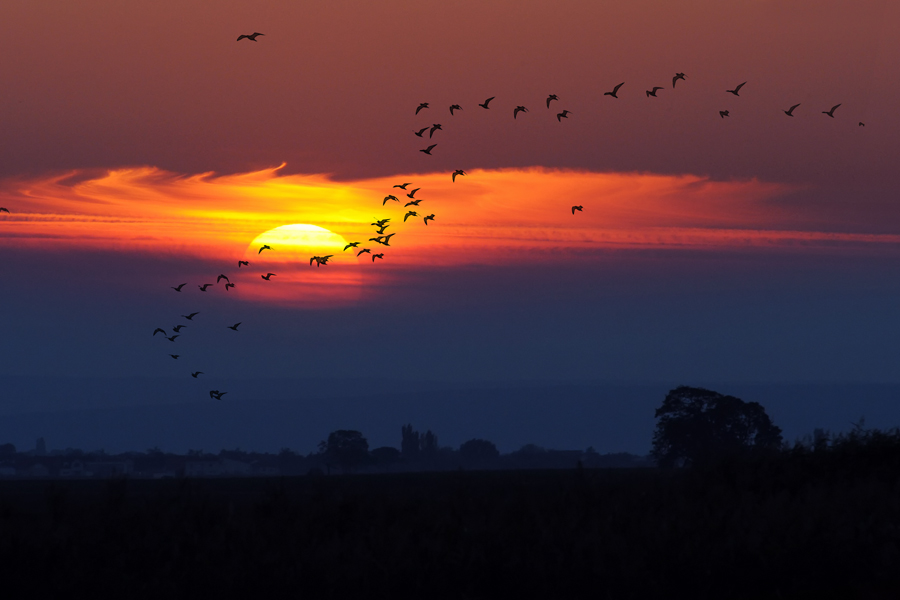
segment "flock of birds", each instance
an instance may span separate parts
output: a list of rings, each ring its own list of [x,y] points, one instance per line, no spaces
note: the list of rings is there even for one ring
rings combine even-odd
[[[422,218],[425,225],[435,220],[435,214],[419,215],[419,205],[424,199],[415,195],[423,188],[408,189],[412,182],[403,182],[394,186],[382,201],[382,208],[389,202],[397,202],[406,211],[402,218],[405,224],[409,218]],[[375,236],[367,241],[386,247],[391,247],[391,240],[397,232],[385,233],[391,225],[391,218],[380,218],[370,224],[375,227]],[[358,257],[368,253],[373,263],[378,259],[384,259],[384,252],[373,253],[371,247],[361,247],[362,241],[349,242],[343,249],[344,253],[352,248]],[[153,331],[152,336],[162,333],[165,340],[174,343],[182,335],[181,330],[189,326],[185,322],[172,327],[172,334],[159,326]],[[225,273],[218,275],[215,283],[198,284],[199,291],[204,293],[224,280],[226,292],[236,286]],[[444,131],[441,123],[433,123],[412,132],[422,139],[427,131],[429,140],[439,131]],[[310,258],[309,265],[326,266],[334,255],[316,256]],[[602,95],[616,99],[625,82],[621,82]],[[658,98],[657,93],[665,88],[660,85],[645,91],[646,98]],[[680,81],[687,81],[686,73],[678,72],[672,77],[672,89]],[[239,35],[237,42],[245,39],[255,42],[263,33],[255,32],[248,35]],[[493,95],[477,105],[484,110],[491,110],[491,103],[497,98]],[[519,113],[530,113],[525,105],[518,105],[513,108],[513,118],[517,119]],[[725,92],[740,98],[740,93],[746,81]],[[415,109],[415,116],[431,108],[429,102],[422,102]],[[227,392],[214,389],[209,391],[209,397],[220,400]],[[561,101],[556,94],[549,94],[546,99],[547,110],[551,109],[551,103]],[[560,123],[574,113],[564,109],[555,116]],[[802,105],[797,103],[782,111],[787,117],[793,117],[795,110]],[[820,112],[833,119],[841,104],[836,104],[829,110]],[[464,169],[455,169],[450,176],[455,184],[457,177],[467,175]],[[459,104],[453,104],[448,107],[451,117],[464,108]],[[201,313],[197,311],[180,316],[191,323]],[[438,144],[433,143],[419,151],[430,156]],[[396,196],[393,189],[399,189],[409,199],[405,202]],[[269,282],[277,274],[268,272],[259,276]],[[170,288],[179,293],[183,293],[186,282]],[[238,260],[238,269],[250,266],[249,260]],[[242,321],[225,327],[237,333]],[[571,206],[572,214],[583,211],[584,205]],[[258,250],[258,255],[267,250],[273,250],[271,246],[263,244]],[[195,380],[205,372],[191,370],[190,374]],[[729,110],[721,110],[718,115],[723,119],[730,116]],[[168,354],[174,359],[179,359],[182,354]],[[0,207],[0,212],[11,213],[6,207]],[[866,126],[861,120],[859,126]]]

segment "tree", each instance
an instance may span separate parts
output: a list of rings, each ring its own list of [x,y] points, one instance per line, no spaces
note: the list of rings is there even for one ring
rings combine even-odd
[[[696,465],[729,456],[739,455],[767,449],[780,449],[782,442],[781,429],[774,425],[762,406],[755,402],[747,402],[706,389],[681,386],[668,393],[661,407],[655,411],[655,417],[659,419],[653,438],[651,454],[661,467]]]
[[[491,461],[499,457],[499,451],[493,443],[487,440],[479,439],[473,439],[461,444],[459,451],[461,460],[465,464],[483,464]]]
[[[337,430],[329,434],[327,442],[320,443],[320,449],[324,452],[327,465],[337,463],[345,473],[365,463],[368,458],[368,442],[359,431],[351,430]]]
[[[401,453],[404,458],[408,460],[414,460],[418,457],[420,446],[420,434],[413,430],[412,424],[407,424],[401,428],[402,435],[401,448]]]

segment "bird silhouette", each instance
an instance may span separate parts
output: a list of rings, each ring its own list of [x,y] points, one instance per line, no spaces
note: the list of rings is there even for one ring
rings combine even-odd
[[[567,110],[563,110],[563,112],[557,114],[557,118],[559,122],[561,122],[561,118],[568,118],[568,114],[571,112]]]
[[[205,284],[198,286],[200,290],[200,291],[204,292],[207,291],[207,288],[215,284],[211,284],[207,283],[209,284]]]
[[[416,109],[415,114],[418,114],[420,110],[429,108],[429,103],[425,102],[426,103],[420,103]]]
[[[788,116],[793,118],[793,112],[799,105],[800,107],[800,103],[799,103],[792,106],[787,110],[782,111]]]
[[[435,217],[434,213],[430,215],[424,217],[424,224],[427,226],[428,221],[431,220],[433,221]]]
[[[433,124],[433,125],[430,131],[429,136],[431,138],[436,130],[442,130],[442,128],[441,124]]]
[[[646,93],[647,97],[657,97],[657,91],[665,88],[659,86],[655,86],[651,90],[647,90]]]
[[[406,190],[407,186],[411,184],[411,182],[406,182],[406,183],[394,185],[393,187],[395,188],[399,188],[403,190]]]
[[[214,398],[218,400],[221,400],[223,395],[227,394],[227,392],[221,392],[217,390],[212,390],[208,393],[210,393],[210,398]]]
[[[170,288],[173,289],[177,292],[181,292],[182,289],[186,283],[183,283],[175,287]]]
[[[740,89],[747,83],[746,81],[736,86],[735,89],[731,90],[726,90],[727,93],[731,93],[735,95],[735,96],[739,96],[739,93]]]
[[[164,329],[160,328],[156,328],[153,333],[153,337],[154,336],[158,333],[163,333],[164,337],[165,337],[166,332]]]
[[[417,212],[413,211],[408,211],[404,217],[404,222],[411,216],[416,217],[418,216]]]
[[[248,35],[240,35],[237,39],[238,42],[242,39],[246,39],[245,38],[250,40],[256,42],[258,36],[264,35],[263,33],[255,32],[255,33]]]
[[[362,248],[357,254],[357,258],[358,257],[363,253],[371,253],[370,249],[366,248]]]
[[[423,199],[419,198],[421,199],[416,199],[406,203],[403,207],[414,206],[418,206],[419,204]]]
[[[673,88],[674,88],[677,81],[678,80],[685,80],[686,78],[684,73],[678,72],[680,73],[676,73],[673,77]]]
[[[242,266],[249,266],[249,262],[247,261],[239,260],[238,263],[239,268]]]
[[[266,249],[270,249],[271,251],[271,247],[267,245],[264,245],[259,249],[258,254],[261,254],[262,251]]]
[[[192,320],[195,316],[199,314],[199,312],[193,312],[195,313],[191,313],[188,315],[181,315],[182,317],[187,319],[188,320]]]
[[[391,225],[387,224],[386,224],[379,227],[378,228],[376,233],[379,235],[383,235],[386,229]]]
[[[178,335],[174,335],[170,337],[167,337],[165,338],[171,342],[174,342],[177,337],[181,337]]]
[[[551,101],[558,100],[558,96],[556,94],[552,94],[550,95],[549,95],[546,101],[547,107],[549,109]]]
[[[489,103],[496,97],[491,97],[486,99],[484,103],[480,103],[479,106],[485,109],[489,109]]]
[[[275,276],[277,274],[272,273],[268,273],[265,275],[261,275],[261,279],[262,278],[266,280],[269,281],[271,276]]]
[[[517,106],[514,110],[514,119],[517,118],[517,114],[520,112],[528,112],[527,108],[523,106]]]
[[[240,322],[237,323],[231,326],[227,326],[227,328],[232,330],[234,331],[238,331],[238,326],[242,323]]]
[[[412,198],[414,198],[417,191],[418,192],[421,188],[416,188],[411,191],[407,193],[407,197]]]
[[[380,258],[383,259],[384,257],[383,253],[372,254],[372,262],[374,263],[376,258]]]
[[[430,129],[431,128],[427,126],[417,131],[414,131],[414,134],[419,137],[423,137],[424,132]]]
[[[866,123],[861,122],[859,122],[858,126],[863,126],[864,128],[865,124]]]
[[[452,174],[452,182],[455,182],[456,177],[459,176],[464,176],[466,175],[465,171],[461,169],[456,169]]]
[[[224,279],[229,283],[230,283],[230,279],[225,275],[224,274],[220,274],[217,278],[216,283],[218,283],[222,280],[220,279]]]
[[[200,375],[205,373],[199,371],[197,372],[193,372],[192,371],[191,376],[196,379]]]
[[[619,89],[623,86],[625,82],[622,82],[614,87],[614,89],[610,92],[606,92],[602,95],[607,95],[612,97],[614,98],[618,98],[617,94]]]
[[[583,205],[575,205],[577,206],[572,206],[571,211],[572,209],[572,214],[574,215],[576,210],[579,211],[583,211]]]
[[[730,116],[728,110],[723,110],[725,111],[719,111],[720,117],[720,118],[724,118]]]
[[[344,247],[343,251],[345,251],[350,248],[355,248],[362,242],[350,242]]]
[[[7,208],[3,207],[0,207],[0,212],[5,212],[9,214],[10,214],[10,212]]]
[[[328,261],[333,255],[328,255],[326,256],[315,256],[310,259],[310,267],[314,260],[317,264],[317,267],[327,263]]]
[[[435,148],[437,144],[433,144],[431,145],[425,149],[421,149],[420,152],[422,152],[428,155],[431,155],[431,151]]]
[[[226,283],[225,288],[227,292],[229,288],[232,288],[236,286],[234,285],[236,284],[228,282],[230,283]]]
[[[449,107],[449,109],[452,117],[454,113],[452,112],[455,110],[462,110],[461,106],[457,104],[454,104]]]
[[[370,224],[370,225],[378,227],[382,227],[382,226],[387,223],[392,219],[388,218],[384,218],[384,219],[377,220],[374,222]]]
[[[174,354],[170,354],[170,356],[174,359],[178,359],[180,355]]]
[[[179,333],[182,328],[186,327],[186,325],[182,325],[184,324],[180,325],[177,325],[172,328],[175,333]]]
[[[388,195],[384,198],[383,202],[383,206],[385,205],[388,200],[390,200],[400,202],[399,198],[393,195]]]
[[[822,111],[822,113],[827,115],[832,118],[834,118],[834,111],[842,104],[837,104],[832,107],[829,111]]]

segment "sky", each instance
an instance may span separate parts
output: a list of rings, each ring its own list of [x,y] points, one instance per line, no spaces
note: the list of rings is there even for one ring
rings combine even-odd
[[[0,377],[59,378],[76,387],[78,378],[164,378],[194,401],[208,401],[208,389],[235,378],[368,378],[449,383],[594,382],[728,384],[900,383],[896,362],[900,252],[898,75],[900,40],[891,31],[900,7],[887,1],[664,1],[328,2],[161,1],[148,4],[90,0],[76,4],[11,0],[0,5],[0,124],[0,248],[0,308],[6,316],[0,355]],[[374,222],[388,218],[389,247],[377,243]],[[174,341],[150,334],[160,326]],[[603,95],[624,81],[617,98]],[[310,257],[333,255],[320,267]],[[20,400],[8,395],[2,413]],[[237,36],[264,32],[255,42]],[[746,81],[738,96],[725,92]]]

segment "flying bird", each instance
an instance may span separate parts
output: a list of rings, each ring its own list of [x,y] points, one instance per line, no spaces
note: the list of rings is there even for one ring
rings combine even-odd
[[[583,211],[583,205],[575,205],[577,206],[572,206],[572,214],[574,215],[576,210],[579,211]]]
[[[864,128],[865,124],[866,123],[861,122],[860,121],[858,126],[863,126]]]
[[[156,328],[153,333],[153,337],[154,336],[158,333],[163,333],[165,338],[166,331],[164,329],[160,328]]]
[[[177,325],[173,327],[173,331],[176,333],[179,333],[182,328],[186,327],[186,325],[182,325]]]
[[[458,176],[464,176],[466,175],[465,171],[461,169],[456,169],[452,174],[452,182],[455,182],[455,178]]]
[[[521,112],[528,112],[527,108],[523,106],[517,106],[514,110],[514,119],[516,118],[518,113]]]
[[[411,182],[407,182],[405,183],[392,186],[395,188],[399,188],[403,190],[406,190],[407,186],[411,184]]]
[[[10,212],[7,208],[3,207],[0,207],[0,212],[5,212],[9,214],[10,214]]]
[[[227,292],[229,288],[232,288],[236,286],[234,285],[236,284],[228,282],[230,283],[226,283],[225,288]]]
[[[556,94],[552,94],[550,95],[549,95],[546,101],[547,107],[549,109],[551,101],[558,100],[558,96]]]
[[[430,131],[429,136],[431,138],[436,130],[442,130],[441,124],[433,124],[433,125]]]
[[[610,92],[606,92],[602,95],[608,95],[614,98],[618,98],[617,93],[619,89],[623,86],[625,82],[622,82],[614,87],[614,89]]]
[[[431,220],[433,221],[435,217],[434,213],[425,217],[424,218],[424,224],[427,226],[428,221]]]
[[[479,106],[485,109],[489,109],[489,103],[496,97],[491,97],[486,99],[484,103],[479,104]]]
[[[350,248],[355,248],[362,242],[350,242],[345,246],[343,250],[345,251]]]
[[[207,288],[215,284],[204,284],[199,286],[198,286],[201,291],[204,292],[208,289]]]
[[[423,137],[424,132],[430,129],[431,128],[427,126],[417,131],[414,131],[414,134],[419,137]]]
[[[427,155],[431,155],[431,152],[434,147],[438,144],[433,144],[428,147],[429,148],[419,150]]]
[[[420,103],[416,110],[415,114],[418,114],[420,110],[429,108],[429,103],[425,102],[426,103]]]
[[[371,253],[370,249],[366,248],[362,248],[357,254],[357,258],[358,257],[363,253]]]
[[[188,315],[181,315],[182,317],[187,319],[188,320],[192,320],[195,316],[199,314],[199,312],[193,312],[195,313],[191,313]]]
[[[271,247],[267,245],[264,245],[259,249],[258,254],[260,254],[263,250],[270,249],[271,249]]]
[[[242,266],[249,266],[249,262],[247,261],[239,260],[238,263],[239,268]]]
[[[654,96],[652,97],[657,97],[657,91],[665,88],[659,86],[655,86],[651,90],[647,90],[646,93],[647,97]]]
[[[238,42],[242,39],[246,39],[245,38],[250,40],[256,42],[258,36],[264,35],[263,33],[255,32],[255,33],[248,35],[240,35],[237,39]]]
[[[166,337],[170,342],[174,342],[177,337],[181,337],[178,335],[174,335],[170,337]]]
[[[238,326],[242,323],[240,322],[237,323],[231,326],[227,326],[227,328],[236,331],[238,331]]]
[[[383,253],[379,253],[377,254],[373,254],[372,257],[372,262],[374,263],[376,258],[381,258],[382,260],[384,256]]]
[[[392,219],[388,218],[384,218],[386,219],[381,219],[374,222],[370,224],[370,225],[378,227],[382,227],[382,226],[387,223]]]
[[[561,118],[568,118],[568,114],[571,112],[567,110],[563,110],[563,112],[557,114],[557,118],[559,122],[561,122]]]
[[[192,372],[191,375],[193,378],[197,378],[200,374],[205,374],[202,372],[197,371],[199,372]]]
[[[413,211],[408,211],[404,217],[404,223],[407,219],[407,218],[411,216],[416,217],[418,216],[417,212]]]
[[[389,199],[395,201],[400,202],[399,198],[393,195],[388,195],[384,198],[383,203],[383,207]]]
[[[674,88],[677,81],[678,80],[685,80],[685,74],[680,72],[676,73],[673,77],[673,88]]]
[[[386,229],[391,225],[387,224],[386,224],[379,227],[376,232],[379,235],[383,235]]]
[[[739,92],[740,90],[747,82],[745,81],[737,86],[732,90],[726,90],[727,93],[731,93],[735,95],[735,96],[739,96]]]
[[[457,104],[454,104],[449,107],[449,109],[452,117],[454,113],[452,112],[455,110],[462,110],[461,106]]]
[[[800,103],[799,103],[792,106],[787,110],[782,111],[788,116],[793,118],[793,112],[799,105],[800,107]]]
[[[210,394],[210,398],[214,398],[218,400],[221,400],[223,395],[224,395],[228,392],[221,392],[217,390],[212,390],[208,393]]]
[[[310,260],[310,267],[314,260],[317,264],[317,267],[327,263],[328,259],[334,255],[328,255],[326,256],[313,256]]]
[[[411,191],[407,193],[407,197],[412,198],[416,197],[415,196],[415,193],[419,191],[419,190],[423,188],[416,188]]]
[[[832,107],[829,111],[822,111],[822,113],[827,115],[832,118],[834,118],[834,111],[842,104],[837,104]]]
[[[230,283],[230,279],[225,275],[224,274],[220,274],[217,278],[216,283],[218,283],[222,280],[220,279],[224,279],[229,283]]]
[[[272,273],[268,273],[265,275],[261,275],[262,278],[268,281],[269,281],[271,276],[275,276],[277,274]]]
[[[186,285],[186,283],[183,283],[175,287],[170,288],[173,289],[177,292],[180,292],[184,285]]]
[[[728,110],[723,110],[725,111],[719,111],[720,117],[720,118],[724,118],[730,116]]]
[[[423,199],[419,198],[421,199],[416,199],[409,202],[404,205],[404,207],[405,207],[412,206],[410,205],[418,206],[419,204]]]
[[[178,359],[180,355],[174,354],[170,354],[170,356],[174,359]]]

